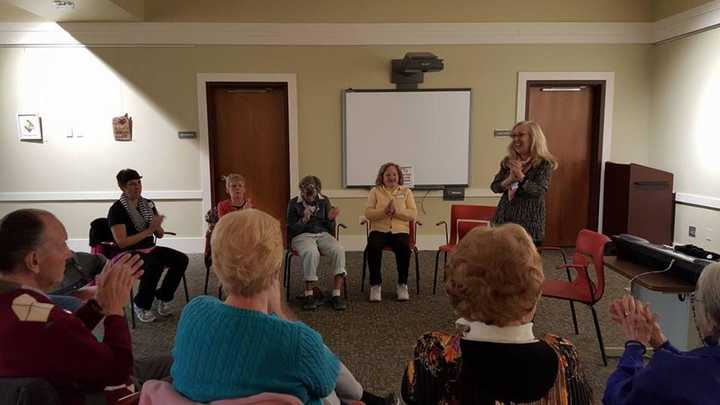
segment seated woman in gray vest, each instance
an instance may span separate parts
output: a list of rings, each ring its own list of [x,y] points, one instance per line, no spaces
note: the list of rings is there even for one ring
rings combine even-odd
[[[306,176],[299,182],[300,195],[289,200],[287,218],[288,236],[291,246],[299,255],[301,259],[305,285],[305,302],[302,309],[309,310],[316,310],[319,305],[319,298],[314,293],[314,283],[318,281],[317,270],[321,255],[331,257],[334,276],[334,286],[331,296],[331,303],[335,310],[346,310],[346,304],[342,298],[341,293],[347,272],[345,266],[345,251],[335,237],[336,218],[339,214],[339,208],[332,206],[329,199],[321,194],[321,180],[315,176]]]

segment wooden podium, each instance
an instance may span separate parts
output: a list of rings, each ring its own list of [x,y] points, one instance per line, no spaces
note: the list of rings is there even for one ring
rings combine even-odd
[[[673,239],[674,211],[673,182],[673,174],[663,171],[636,164],[620,164],[607,162],[605,168],[603,219],[603,234],[612,235],[627,233],[641,237],[657,244],[672,244]]]

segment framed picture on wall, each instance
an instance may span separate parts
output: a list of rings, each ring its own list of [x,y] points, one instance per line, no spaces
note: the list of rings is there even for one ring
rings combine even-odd
[[[22,141],[25,140],[42,140],[42,126],[41,117],[37,114],[17,114],[17,121],[18,139]]]

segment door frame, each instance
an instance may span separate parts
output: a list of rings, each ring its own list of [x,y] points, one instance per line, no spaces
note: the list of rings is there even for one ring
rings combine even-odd
[[[212,180],[210,168],[209,131],[207,100],[207,83],[218,82],[229,83],[267,82],[282,83],[287,84],[288,120],[288,137],[290,180],[290,187],[289,192],[292,196],[299,179],[298,138],[297,89],[296,74],[235,73],[197,73],[197,90],[199,141],[200,154],[199,165],[202,195],[202,215],[210,209],[212,204],[211,195],[211,184]],[[207,225],[203,220],[203,232]]]
[[[516,120],[518,122],[526,119],[527,93],[528,82],[588,82],[592,84],[600,84],[604,91],[603,103],[600,113],[600,143],[599,148],[601,152],[600,163],[600,180],[597,207],[598,231],[602,233],[603,215],[604,182],[605,178],[605,163],[610,159],[612,139],[614,94],[614,72],[518,72],[518,78]]]

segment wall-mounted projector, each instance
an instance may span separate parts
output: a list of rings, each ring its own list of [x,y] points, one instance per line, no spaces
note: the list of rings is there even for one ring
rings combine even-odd
[[[393,59],[391,63],[391,82],[396,84],[398,89],[417,89],[418,83],[424,82],[423,73],[428,72],[441,71],[444,67],[443,60],[431,53],[427,52],[411,52],[406,54],[403,59]]]

